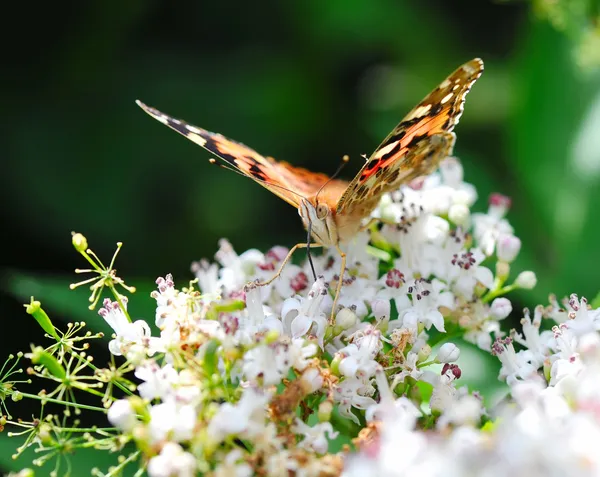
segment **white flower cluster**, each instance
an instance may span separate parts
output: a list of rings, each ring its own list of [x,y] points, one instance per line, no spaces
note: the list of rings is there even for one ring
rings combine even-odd
[[[593,443],[600,430],[597,417],[600,406],[600,340],[597,335],[600,312],[588,311],[587,303],[573,296],[564,313],[555,301],[549,309],[536,308],[533,319],[526,312],[521,333],[504,334],[499,325],[513,310],[506,292],[536,286],[533,272],[511,273],[511,264],[522,246],[505,217],[511,202],[501,195],[492,196],[487,214],[470,214],[476,198],[475,188],[463,181],[462,167],[456,159],[448,158],[437,173],[385,197],[373,215],[390,225],[375,226],[342,247],[347,255],[347,273],[339,278],[340,258],[334,249],[312,258],[319,277],[314,282],[309,264],[286,264],[279,278],[266,287],[247,284],[267,280],[278,270],[288,250],[276,246],[265,254],[253,249],[238,255],[224,239],[216,256],[217,264],[202,261],[192,265],[200,290],[175,288],[171,275],[158,280],[156,322],[161,334],[152,338],[147,327],[119,317],[120,307],[108,301],[101,313],[116,332],[109,348],[114,355],[123,355],[136,366],[139,396],[113,402],[108,415],[110,422],[132,437],[147,457],[150,477],[191,476],[199,472],[212,476],[398,476],[417,471],[429,475],[592,475],[600,470]],[[479,394],[460,386],[459,348],[446,337],[460,337],[497,356],[502,364],[500,377],[510,385],[512,406],[487,411]],[[332,454],[329,443],[339,435],[356,449]],[[344,282],[333,324],[329,319],[337,280]],[[539,332],[543,315],[559,322],[552,332]]]
[[[537,476],[600,476],[600,455],[596,446],[600,433],[600,309],[589,310],[585,299],[572,295],[563,312],[555,305],[547,309],[537,307],[532,320],[527,312],[522,320],[523,336],[512,331],[512,336],[495,342],[492,348],[503,364],[500,375],[509,385],[509,395],[505,401],[496,406],[482,430],[477,421],[469,422],[463,417],[476,415],[477,403],[455,402],[452,413],[460,418],[444,433],[425,433],[419,430],[419,420],[423,415],[408,398],[393,396],[385,387],[385,379],[380,380],[380,406],[386,409],[380,420],[376,437],[346,463],[343,477],[374,476],[392,477],[408,475],[461,477],[468,475],[522,477]],[[549,331],[539,331],[543,314],[561,323]],[[523,348],[516,353],[512,342],[518,342]]]

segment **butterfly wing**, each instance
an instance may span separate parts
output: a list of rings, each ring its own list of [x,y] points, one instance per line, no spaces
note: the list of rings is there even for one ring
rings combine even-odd
[[[217,156],[229,166],[242,174],[251,178],[281,198],[295,207],[299,207],[302,197],[312,197],[329,178],[324,174],[313,173],[305,169],[294,167],[284,162],[278,162],[269,157],[264,157],[251,148],[220,135],[189,124],[182,120],[173,118],[139,101],[135,101],[141,108],[151,116]]]
[[[415,107],[385,139],[373,153],[343,194],[336,206],[336,214],[359,215],[366,216],[377,204],[384,193],[397,189],[400,185],[433,171],[442,159],[451,154],[455,138],[452,130],[458,122],[462,113],[466,95],[483,70],[483,62],[479,59],[473,59],[457,69]]]

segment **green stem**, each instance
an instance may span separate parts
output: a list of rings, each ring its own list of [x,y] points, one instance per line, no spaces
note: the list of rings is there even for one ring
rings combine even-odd
[[[491,291],[485,295],[482,299],[482,303],[487,303],[499,296],[503,295],[512,291],[519,288],[517,285],[513,284]]]
[[[21,393],[21,396],[32,399],[37,400],[59,404],[66,406],[74,407],[88,410],[99,411],[105,414],[107,410],[104,408],[93,406],[76,403],[68,402],[57,399],[47,397],[39,396],[35,394],[25,393]]]

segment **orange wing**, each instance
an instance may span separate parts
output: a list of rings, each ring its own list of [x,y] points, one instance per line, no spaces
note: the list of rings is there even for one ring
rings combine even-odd
[[[413,109],[386,138],[373,153],[343,194],[336,206],[336,213],[344,215],[366,215],[376,206],[382,195],[420,176],[431,173],[437,166],[441,160],[452,153],[455,137],[452,131],[462,115],[465,98],[474,82],[479,78],[483,70],[483,63],[481,59],[476,58],[459,67]]]
[[[301,197],[312,198],[317,192],[329,179],[327,175],[319,173],[314,173],[303,168],[294,167],[284,162],[277,162],[272,158],[262,156],[254,150],[242,144],[229,139],[222,135],[211,132],[171,117],[139,101],[135,101],[141,108],[151,116],[217,156],[228,165],[246,176],[251,178],[296,208],[300,206]]]

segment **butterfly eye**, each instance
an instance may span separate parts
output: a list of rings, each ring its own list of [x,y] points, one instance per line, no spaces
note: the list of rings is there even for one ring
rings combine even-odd
[[[318,204],[316,208],[316,210],[317,218],[322,219],[323,219],[328,215],[329,211],[328,207],[324,204]]]

